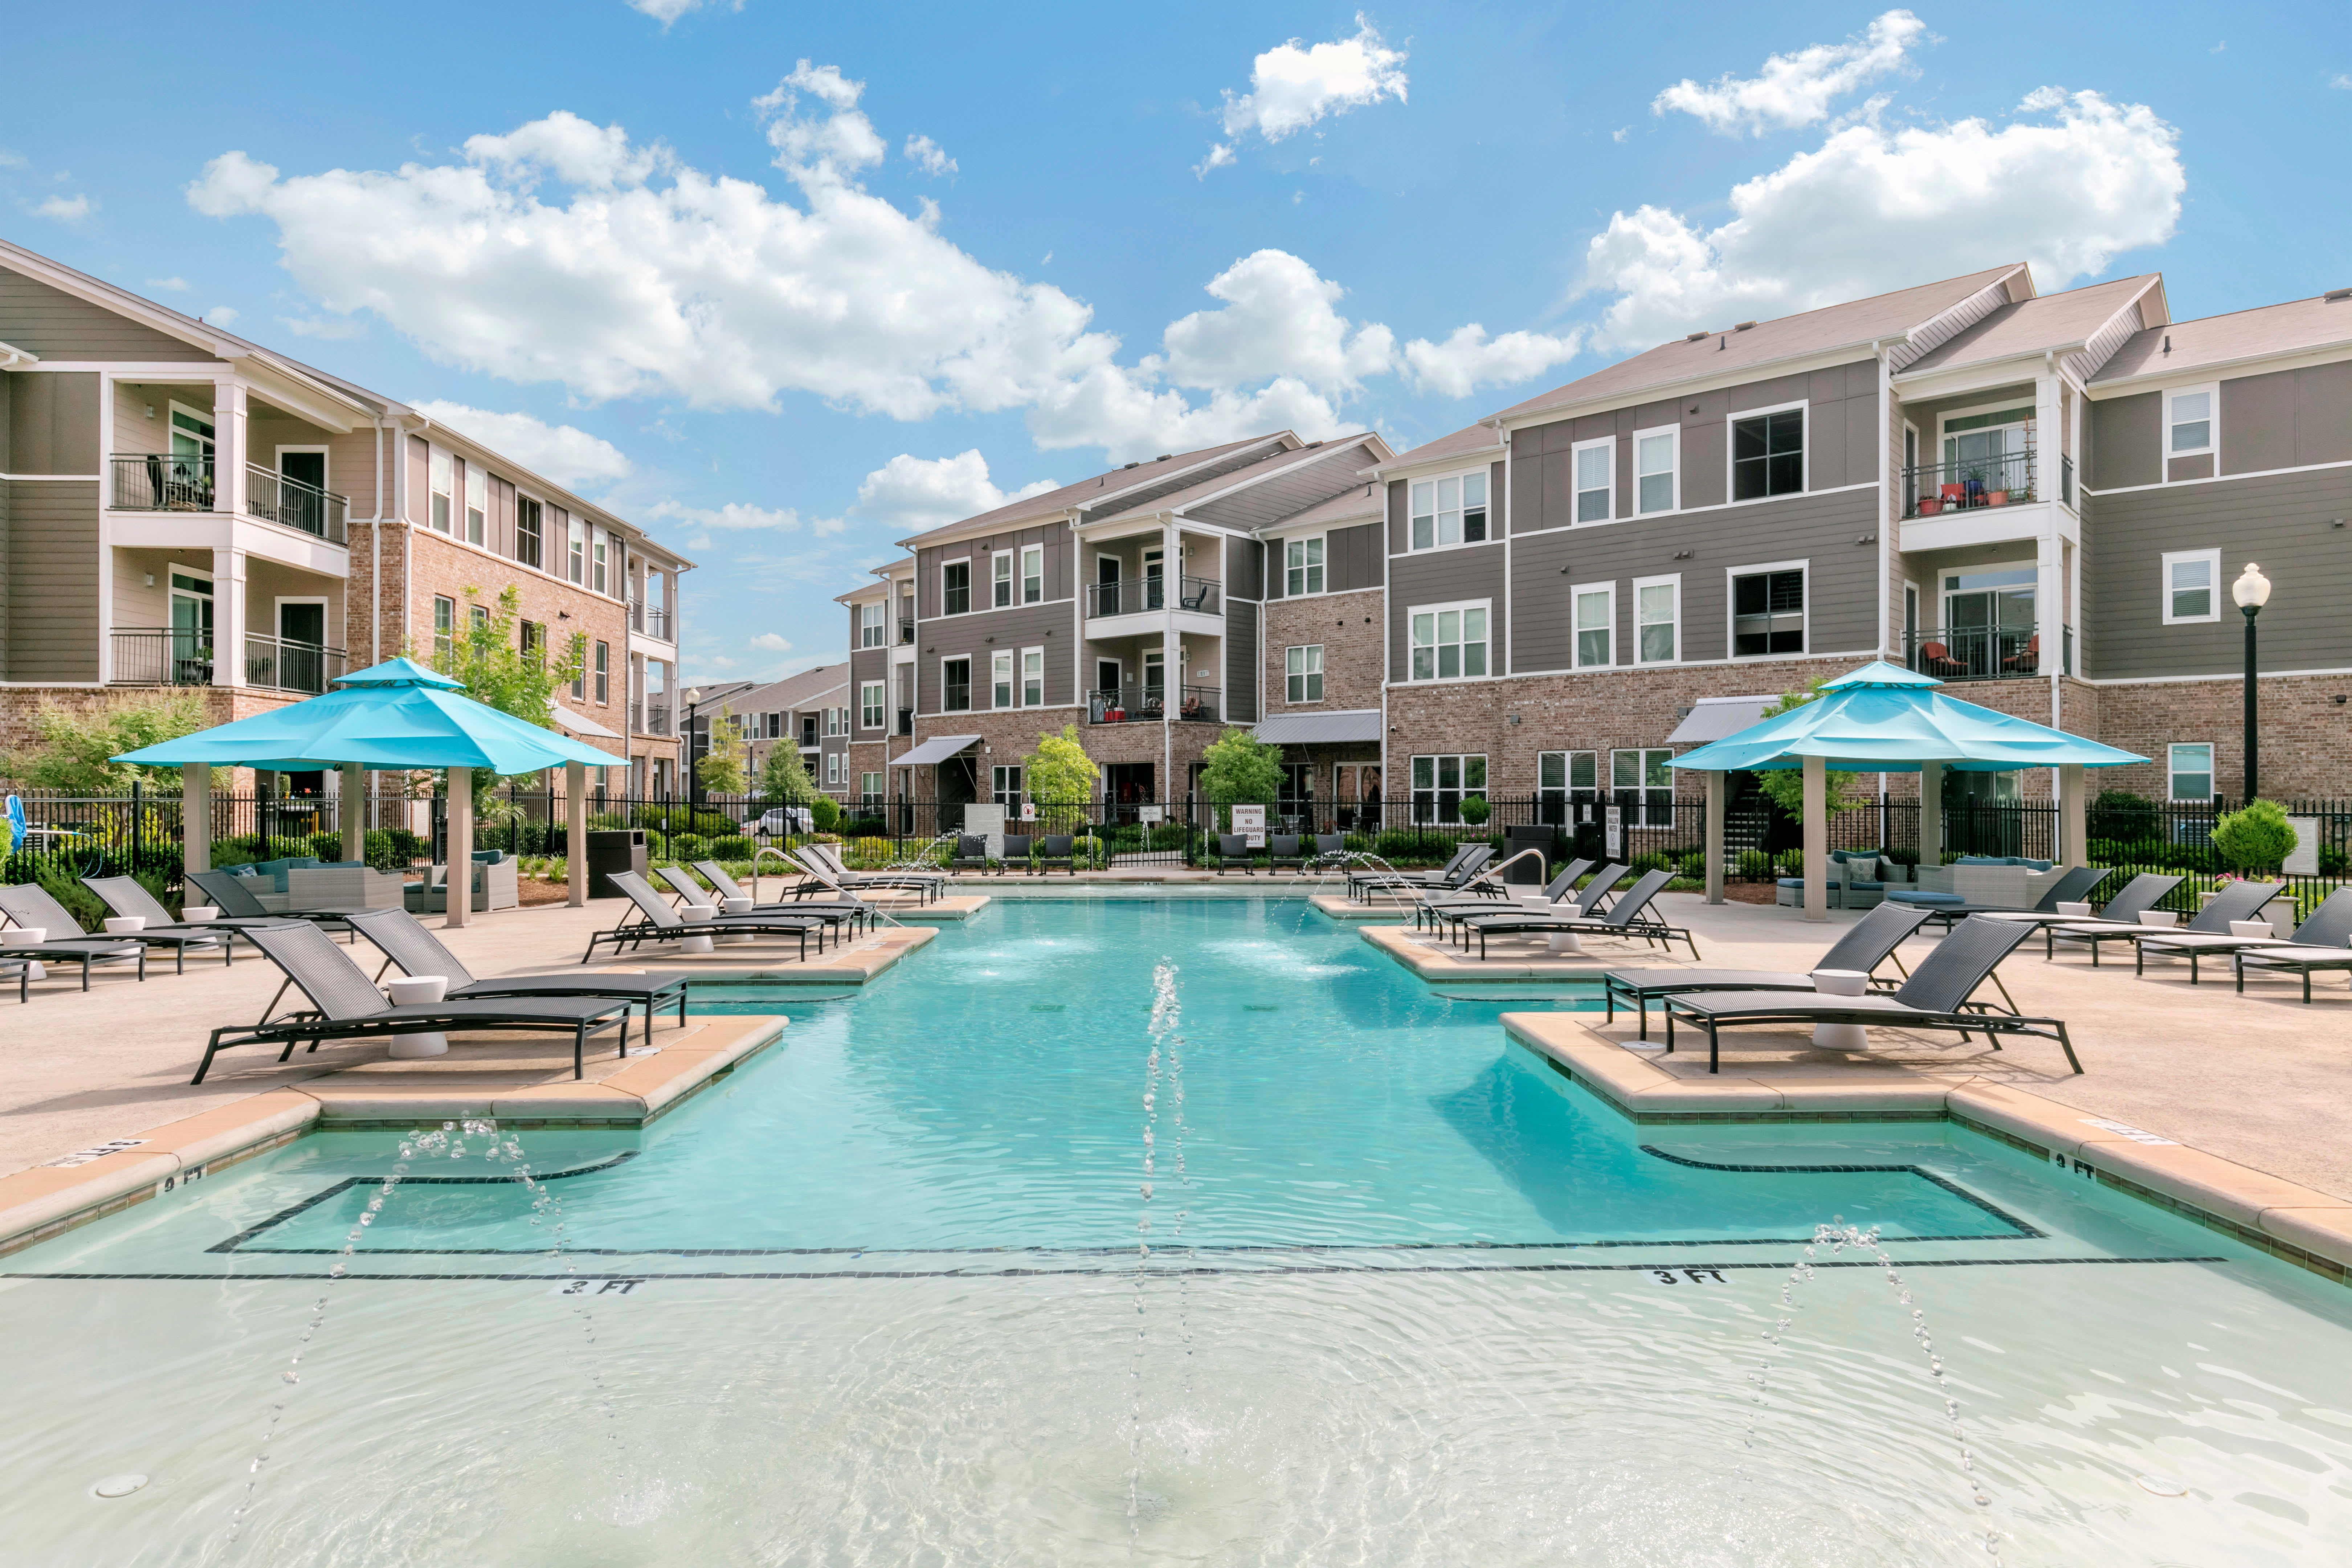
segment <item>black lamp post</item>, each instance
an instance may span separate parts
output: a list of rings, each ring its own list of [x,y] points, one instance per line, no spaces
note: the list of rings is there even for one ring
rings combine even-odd
[[[688,772],[688,791],[689,806],[698,810],[701,804],[701,784],[698,773],[697,749],[698,741],[697,711],[701,696],[698,688],[689,688],[681,694],[688,706],[686,752],[686,764]]]
[[[2256,617],[2269,597],[2272,585],[2254,563],[2248,563],[2240,578],[2232,585],[2232,597],[2244,616],[2243,740],[2244,756],[2244,790],[2241,806],[2253,802],[2258,794],[2258,732],[2256,679],[2257,652]]]

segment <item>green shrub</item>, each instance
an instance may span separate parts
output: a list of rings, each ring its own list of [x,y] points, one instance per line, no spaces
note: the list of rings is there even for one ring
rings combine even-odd
[[[1782,874],[1792,877],[1802,875],[1803,854],[1801,849],[1792,848],[1782,851],[1780,856]]]
[[[109,912],[100,900],[65,869],[53,864],[43,864],[37,872],[37,881],[79,922],[83,932],[100,931]],[[49,938],[54,939],[61,933],[49,932]]]
[[[811,805],[812,820],[815,830],[823,835],[835,832],[841,822],[843,814],[839,804],[827,796],[819,795]]]
[[[2347,855],[2344,849],[2330,846],[2322,846],[2317,852],[2318,870],[2323,877],[2343,877],[2347,869]]]
[[[845,836],[854,839],[868,837],[883,837],[887,836],[887,826],[883,818],[875,816],[861,816],[845,820],[842,825],[841,830]]]
[[[1636,875],[1671,868],[1673,862],[1667,853],[1657,851],[1652,851],[1634,856],[1630,864],[1630,869]]]
[[[339,832],[321,832],[309,836],[306,841],[306,853],[323,861],[336,861],[342,858],[342,835]]]
[[[757,848],[750,837],[738,834],[715,837],[708,841],[708,858],[726,861],[750,858]]]
[[[587,818],[587,826],[592,830],[624,830],[636,825],[622,813],[591,813]]]
[[[1459,811],[1462,820],[1473,826],[1481,826],[1487,822],[1491,815],[1491,805],[1484,795],[1471,795],[1463,798],[1460,804]]]
[[[1163,823],[1150,826],[1149,833],[1150,848],[1160,853],[1185,849],[1192,831],[1183,824]]]
[[[2299,838],[2282,807],[2273,801],[2255,799],[2240,811],[2221,816],[2212,834],[2213,846],[2231,868],[2254,871],[2274,870],[2297,847]]]
[[[2086,837],[2136,842],[2157,839],[2159,835],[2158,813],[2154,802],[2129,791],[2110,789],[2100,792],[2086,808]]]
[[[1767,852],[1756,848],[1741,851],[1738,858],[1738,870],[1744,879],[1760,879],[1770,874],[1771,858]]]
[[[709,842],[695,833],[682,832],[668,836],[667,845],[670,857],[679,864],[709,857]]]

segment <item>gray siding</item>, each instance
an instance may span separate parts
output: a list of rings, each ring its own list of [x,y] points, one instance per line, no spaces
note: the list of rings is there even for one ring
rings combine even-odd
[[[211,361],[213,353],[8,268],[0,268],[0,340],[47,359],[98,361]]]
[[[1369,523],[1349,528],[1331,530],[1326,536],[1326,584],[1328,592],[1344,592],[1380,586],[1384,579],[1384,556],[1381,548],[1380,525]]]
[[[1224,592],[1229,598],[1255,600],[1265,596],[1266,545],[1257,541],[1228,538],[1223,542],[1225,563]]]
[[[993,555],[1003,551],[1014,553],[1015,591],[1018,595],[1019,552],[1029,545],[1044,545],[1044,595],[1045,602],[1070,597],[1074,590],[1073,536],[1067,525],[1057,521],[1022,529],[1007,529],[970,541],[925,548],[918,552],[917,581],[919,613],[924,619],[942,615],[940,569],[944,563],[968,557],[971,563],[971,603],[975,616],[988,604]],[[1015,604],[1007,610],[989,612],[1001,615],[1038,607]]]
[[[2153,392],[2130,396],[2094,402],[2090,407],[2089,453],[2090,486],[2102,489],[2158,483],[2161,476],[2159,455],[2160,395]]]
[[[869,742],[889,732],[895,725],[895,696],[887,689],[889,648],[886,647],[878,648],[853,648],[850,658],[850,676],[845,701],[852,710],[855,738],[862,742]],[[862,728],[863,716],[862,686],[872,681],[886,682],[884,728],[879,732]]]
[[[2352,460],[2352,360],[2224,381],[2220,384],[2221,471],[2225,475]]]
[[[1975,392],[1947,398],[1901,403],[1900,419],[1916,426],[1919,432],[1922,464],[1941,463],[1941,449],[1937,441],[1937,419],[1958,409],[1979,409],[2022,406],[2031,409],[2036,405],[2037,389],[2030,381],[1984,392]],[[1894,459],[1899,466],[1899,447]]]
[[[10,471],[22,474],[96,474],[100,471],[100,376],[95,373],[23,373],[11,375],[12,390],[8,409]]]
[[[2352,515],[2352,469],[2337,468],[2092,499],[2091,537],[2102,542],[2100,551],[2085,562],[2085,595],[2097,618],[2087,621],[2086,673],[2102,679],[2236,672],[2242,668],[2242,622],[2226,595],[2246,561],[2257,562],[2278,588],[2259,620],[2261,665],[2273,669],[2340,668],[2352,663],[2352,637],[2339,610],[2352,586],[2352,536],[2330,524]],[[2161,557],[2164,552],[2221,549],[2221,617],[2216,623],[2162,625]]]
[[[1044,646],[1047,706],[1068,706],[1073,685],[1073,638],[1071,607],[1066,603],[1019,606],[1005,610],[923,622],[919,626],[917,671],[919,713],[931,716],[940,712],[940,664],[945,658],[968,655],[972,660],[972,700],[975,711],[987,711],[993,693],[989,689],[990,656],[998,651],[1017,651],[1027,647]]]
[[[1491,599],[1489,670],[1499,675],[1504,668],[1501,653],[1509,632],[1505,574],[1505,547],[1498,542],[1485,544],[1423,552],[1392,560],[1393,585],[1388,596],[1391,680],[1404,680],[1409,666],[1409,612],[1416,605],[1485,598]]]
[[[1513,673],[1566,669],[1574,663],[1570,586],[1616,582],[1617,661],[1633,661],[1633,578],[1681,574],[1683,658],[1717,660],[1728,657],[1727,570],[1740,566],[1798,560],[1808,562],[1809,652],[1857,652],[1877,646],[1877,554],[1854,541],[1874,531],[1874,494],[1857,490],[1833,495],[1787,498],[1742,509],[1739,528],[1700,530],[1673,517],[1552,532],[1513,543]]]
[[[1225,720],[1254,724],[1260,716],[1258,685],[1261,678],[1258,643],[1261,608],[1257,604],[1235,602],[1228,604],[1223,650],[1223,688],[1226,706]]]
[[[11,635],[5,647],[6,679],[20,681],[93,681],[99,679],[99,651],[101,625],[99,588],[99,485],[87,481],[37,481],[10,484],[5,585]]]

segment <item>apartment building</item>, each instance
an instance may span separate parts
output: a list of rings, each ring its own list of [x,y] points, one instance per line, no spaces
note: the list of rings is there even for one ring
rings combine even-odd
[[[754,785],[770,756],[780,748],[793,747],[821,792],[845,803],[855,792],[849,777],[848,663],[818,667],[774,682],[738,682],[698,689],[689,719],[688,754],[697,760],[709,753],[711,736],[723,715],[730,720],[743,742],[746,776]]]
[[[199,695],[216,722],[319,693],[346,670],[405,653],[429,659],[514,586],[525,646],[561,649],[580,638],[585,668],[559,702],[567,729],[615,757],[603,787],[659,788],[677,767],[667,697],[676,659],[678,574],[692,565],[628,522],[410,406],[2,241],[0,245],[0,746],[19,746],[43,700],[93,708],[137,689],[175,689]]]
[[[849,614],[851,651],[845,679],[853,717],[845,765],[855,798],[869,809],[893,798],[908,798],[912,773],[898,774],[899,788],[894,796],[891,785],[893,760],[915,747],[915,557],[908,556],[872,570],[876,581],[837,597]]]

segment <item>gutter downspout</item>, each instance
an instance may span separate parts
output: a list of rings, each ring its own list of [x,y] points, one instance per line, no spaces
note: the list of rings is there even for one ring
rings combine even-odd
[[[1879,466],[1879,528],[1892,536],[1881,540],[1877,552],[1878,622],[1877,656],[1882,661],[1887,658],[1893,616],[1891,553],[1899,544],[1900,520],[1894,517],[1888,471],[1902,457],[1902,448],[1893,431],[1891,415],[1891,367],[1888,355],[1882,348],[1883,340],[1873,339],[1872,350],[1878,372],[1878,399],[1877,438],[1888,447],[1888,458]],[[1883,771],[1878,774],[1877,792],[1883,803],[1886,795],[1887,777]],[[1710,882],[1710,901],[1716,901],[1714,883]]]
[[[382,662],[381,641],[383,604],[382,581],[382,530],[384,525],[384,426],[380,416],[375,421],[374,520],[371,527],[372,556],[372,589],[370,664]]]

